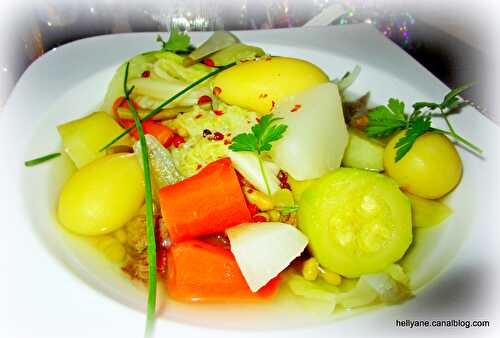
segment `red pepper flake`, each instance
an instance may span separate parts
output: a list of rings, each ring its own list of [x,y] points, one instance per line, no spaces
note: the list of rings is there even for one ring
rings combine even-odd
[[[248,188],[246,192],[249,194],[253,193],[255,191],[253,189],[249,188],[249,190]]]
[[[247,202],[247,206],[249,210],[250,214],[252,217],[259,212],[259,210],[256,205],[251,203]]]
[[[272,109],[275,107],[276,103],[273,99],[272,102],[271,110]]]
[[[214,60],[212,60],[208,58],[206,59],[205,59],[201,62],[207,66],[211,67],[215,67],[215,65],[213,61]]]
[[[265,60],[268,61],[272,60],[272,57],[270,56],[266,56]]]
[[[220,116],[224,115],[224,112],[220,110],[213,110],[213,111],[216,116]]]
[[[203,114],[199,113],[201,114],[198,114],[193,118],[198,119],[204,116],[203,115]]]
[[[224,135],[223,134],[219,132],[215,132],[213,138],[214,140],[219,141],[224,139]]]
[[[283,189],[287,189],[291,190],[291,188],[288,182],[288,175],[284,172],[281,170],[280,170],[277,176],[279,181],[280,181],[280,187]]]
[[[202,168],[202,165],[200,164],[198,164],[195,170],[198,170]]]
[[[213,95],[215,96],[219,96],[221,94],[222,90],[221,88],[216,86],[216,87],[213,88]]]
[[[256,117],[256,119],[255,119],[257,123],[260,123],[260,118]]]
[[[199,98],[197,103],[198,105],[202,105],[207,103],[211,103],[212,101],[212,100],[208,95],[204,95]]]
[[[224,145],[228,145],[232,144],[232,140],[230,140],[226,139],[225,141],[224,139]]]
[[[149,70],[145,70],[141,75],[141,77],[146,78],[150,77],[150,73],[151,74]]]
[[[263,93],[259,95],[259,99],[263,99],[267,97],[269,95],[265,93]]]
[[[185,141],[184,137],[181,136],[177,134],[173,136],[172,145],[176,148],[178,148],[181,144],[185,143]]]
[[[253,216],[253,221],[258,223],[262,222],[266,222],[267,221],[266,217],[265,217],[261,215],[257,215]]]
[[[296,104],[292,110],[291,111],[291,112],[295,112],[297,111],[302,107],[301,104]]]
[[[248,185],[249,184],[243,176],[238,172],[236,172],[240,186],[243,187]]]

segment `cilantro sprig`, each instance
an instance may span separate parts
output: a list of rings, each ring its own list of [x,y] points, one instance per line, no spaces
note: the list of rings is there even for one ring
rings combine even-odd
[[[160,35],[158,35],[156,41],[162,43],[162,50],[176,53],[179,52],[190,52],[190,42],[191,40],[189,35],[184,32],[180,32],[176,27],[173,27],[170,32],[169,38],[166,42]]]
[[[478,147],[458,134],[450,122],[447,116],[459,108],[467,103],[458,96],[472,85],[468,84],[455,88],[445,95],[441,103],[429,102],[417,102],[413,104],[413,112],[409,115],[405,113],[405,106],[404,102],[394,98],[389,99],[388,104],[379,106],[368,113],[368,124],[366,130],[366,134],[371,137],[387,137],[401,130],[406,130],[405,136],[399,139],[395,146],[396,150],[395,162],[399,162],[409,151],[420,136],[430,131],[445,134],[450,136],[477,154],[481,154],[482,150]],[[442,117],[445,121],[449,130],[445,130],[432,127],[432,118],[436,116]]]
[[[261,117],[259,122],[251,128],[251,133],[243,133],[236,136],[232,139],[232,143],[229,147],[230,150],[238,152],[241,151],[245,151],[254,152],[258,158],[260,170],[261,170],[268,195],[272,194],[271,193],[267,177],[264,170],[262,154],[272,149],[272,142],[276,141],[282,138],[288,126],[283,124],[277,124],[278,121],[282,119],[271,114],[268,114]]]

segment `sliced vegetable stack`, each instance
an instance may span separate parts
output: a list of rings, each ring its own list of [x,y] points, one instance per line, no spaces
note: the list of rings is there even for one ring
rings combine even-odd
[[[345,308],[353,308],[380,303],[398,303],[412,296],[411,279],[401,265],[414,242],[413,232],[445,222],[452,211],[440,198],[450,193],[461,181],[462,166],[459,154],[448,136],[477,153],[481,150],[457,133],[449,121],[449,115],[466,102],[457,97],[467,86],[450,91],[440,103],[416,102],[410,115],[406,113],[404,103],[392,97],[386,105],[368,108],[369,93],[350,103],[345,92],[361,73],[359,65],[339,79],[331,80],[317,65],[295,58],[267,55],[260,47],[245,45],[233,33],[218,31],[196,49],[187,34],[174,30],[166,41],[158,37],[162,49],[137,55],[118,68],[109,85],[101,110],[58,126],[64,150],[77,169],[61,190],[57,210],[59,221],[63,227],[79,235],[86,236],[129,276],[149,285],[147,335],[151,334],[156,306],[156,272],[163,281],[170,297],[183,302],[261,302],[273,298],[284,284],[297,296]],[[60,156],[56,153],[25,162],[26,166],[32,166]],[[448,130],[432,127],[432,118],[443,117]]]

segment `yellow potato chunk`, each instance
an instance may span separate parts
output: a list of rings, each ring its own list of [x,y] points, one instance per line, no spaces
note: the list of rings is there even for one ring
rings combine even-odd
[[[96,159],[104,156],[106,152],[99,152],[99,150],[116,136],[123,132],[123,128],[109,115],[103,112],[97,112],[80,119],[74,120],[58,126],[57,128],[62,139],[65,151],[73,161],[78,168],[80,168]],[[116,145],[131,145],[130,137],[126,136],[114,144]]]
[[[215,77],[214,86],[220,88],[219,98],[224,102],[228,104],[235,105],[254,111],[261,115],[269,113],[275,103],[287,96],[294,95],[322,83],[328,82],[329,78],[320,68],[306,61],[298,59],[285,57],[266,57],[258,60],[243,62],[222,72]]]
[[[58,215],[60,223],[69,230],[80,235],[100,235],[112,232],[126,224],[137,212],[143,203],[145,195],[142,170],[134,154],[112,154],[99,159],[80,169],[66,182],[60,195],[58,207]]]
[[[400,138],[405,135],[405,130],[394,136],[387,145],[384,152],[384,166],[387,174],[395,180],[396,180],[402,189],[408,192],[423,198],[432,199],[438,199],[450,192],[459,183],[462,173],[462,166],[460,157],[453,144],[446,136],[436,133],[428,132],[418,138],[407,154],[400,161],[395,162],[396,151],[395,146]]]

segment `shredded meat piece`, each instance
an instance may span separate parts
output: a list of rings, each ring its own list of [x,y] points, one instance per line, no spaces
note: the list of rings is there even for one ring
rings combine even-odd
[[[145,215],[137,215],[129,222],[126,224],[125,228],[127,235],[127,242],[128,246],[132,248],[135,252],[140,254],[145,251],[147,247],[146,228],[146,219]]]
[[[282,215],[281,216],[280,221],[284,223],[290,224],[291,225],[296,226],[296,213],[290,213],[292,214]]]
[[[132,279],[147,284],[148,280],[147,244],[146,229],[146,218],[144,214],[139,213],[125,227],[127,234],[127,243],[126,247],[127,253],[127,258],[122,270]],[[166,225],[162,218],[156,215],[155,220],[155,233],[157,253],[157,269],[160,274],[166,273],[166,250],[170,244]]]
[[[352,127],[363,130],[366,126],[365,120],[367,123],[367,114],[369,110],[367,106],[370,94],[368,93],[365,94],[354,101],[347,102],[343,102],[343,107],[344,117],[347,124]]]
[[[145,249],[142,253],[138,254],[133,254],[129,253],[125,264],[122,269],[131,279],[139,281],[147,285],[148,279],[148,271],[147,252]]]

